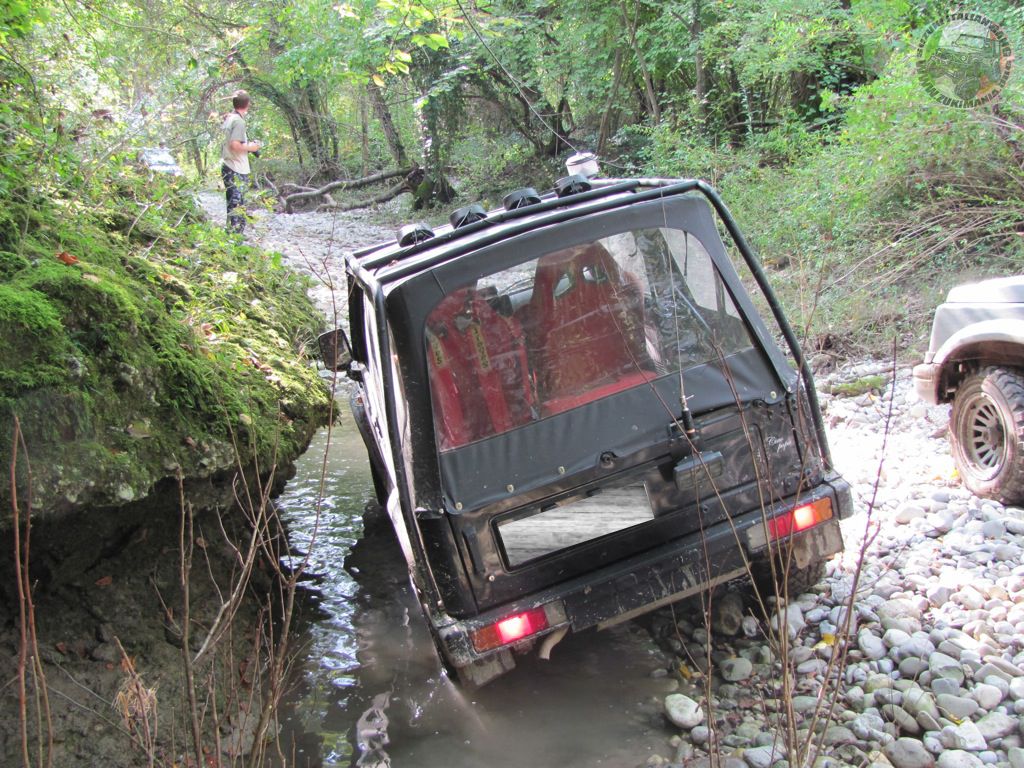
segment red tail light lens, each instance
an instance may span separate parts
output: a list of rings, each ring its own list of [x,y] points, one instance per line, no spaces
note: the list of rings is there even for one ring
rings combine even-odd
[[[515,642],[547,629],[550,625],[544,606],[508,617],[494,624],[475,630],[471,634],[473,645],[477,652],[482,652]]]
[[[830,499],[826,497],[800,506],[786,513],[768,521],[769,539],[774,540],[779,539],[804,530],[832,518],[833,514]]]

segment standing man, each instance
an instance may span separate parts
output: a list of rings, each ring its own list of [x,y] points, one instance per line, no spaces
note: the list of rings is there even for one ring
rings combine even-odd
[[[240,234],[244,232],[246,221],[244,206],[244,195],[248,182],[250,170],[248,154],[258,152],[261,146],[257,143],[248,141],[244,117],[250,108],[250,96],[243,90],[237,90],[232,97],[233,111],[227,116],[223,124],[224,141],[222,151],[222,178],[225,186],[228,230]]]

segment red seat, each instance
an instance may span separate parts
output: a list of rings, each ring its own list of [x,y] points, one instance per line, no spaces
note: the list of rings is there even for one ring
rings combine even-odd
[[[534,402],[526,355],[522,343],[522,331],[517,320],[501,315],[472,288],[462,288],[450,294],[433,309],[427,319],[428,368],[435,423],[441,450],[448,450],[485,437],[507,431],[532,419]]]
[[[654,379],[655,365],[647,349],[642,290],[634,278],[623,272],[608,251],[597,242],[546,255],[538,261],[526,328],[529,349],[535,372],[542,413],[547,416]]]

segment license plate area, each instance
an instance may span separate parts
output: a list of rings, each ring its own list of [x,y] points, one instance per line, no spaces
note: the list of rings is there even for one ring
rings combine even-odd
[[[642,481],[619,487],[598,489],[583,496],[566,500],[553,506],[510,515],[496,521],[497,532],[508,567],[514,568],[561,551],[653,520],[654,516],[647,490]]]

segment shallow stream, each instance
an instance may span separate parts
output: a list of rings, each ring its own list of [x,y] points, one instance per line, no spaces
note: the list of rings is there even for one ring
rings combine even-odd
[[[298,464],[298,473],[277,503],[290,527],[294,547],[306,552],[316,524],[321,468],[326,467],[317,536],[312,551],[305,591],[311,616],[297,639],[303,648],[284,722],[285,750],[295,749],[296,766],[384,765],[446,768],[590,765],[629,766],[642,764],[656,749],[665,754],[667,735],[659,707],[667,680],[652,678],[649,672],[660,665],[648,635],[633,623],[604,632],[567,637],[554,651],[551,662],[520,656],[518,669],[482,689],[465,695],[444,676],[409,585],[404,563],[393,537],[384,525],[375,525],[363,536],[363,507],[372,496],[372,483],[361,441],[347,413],[331,435],[322,430]]]

